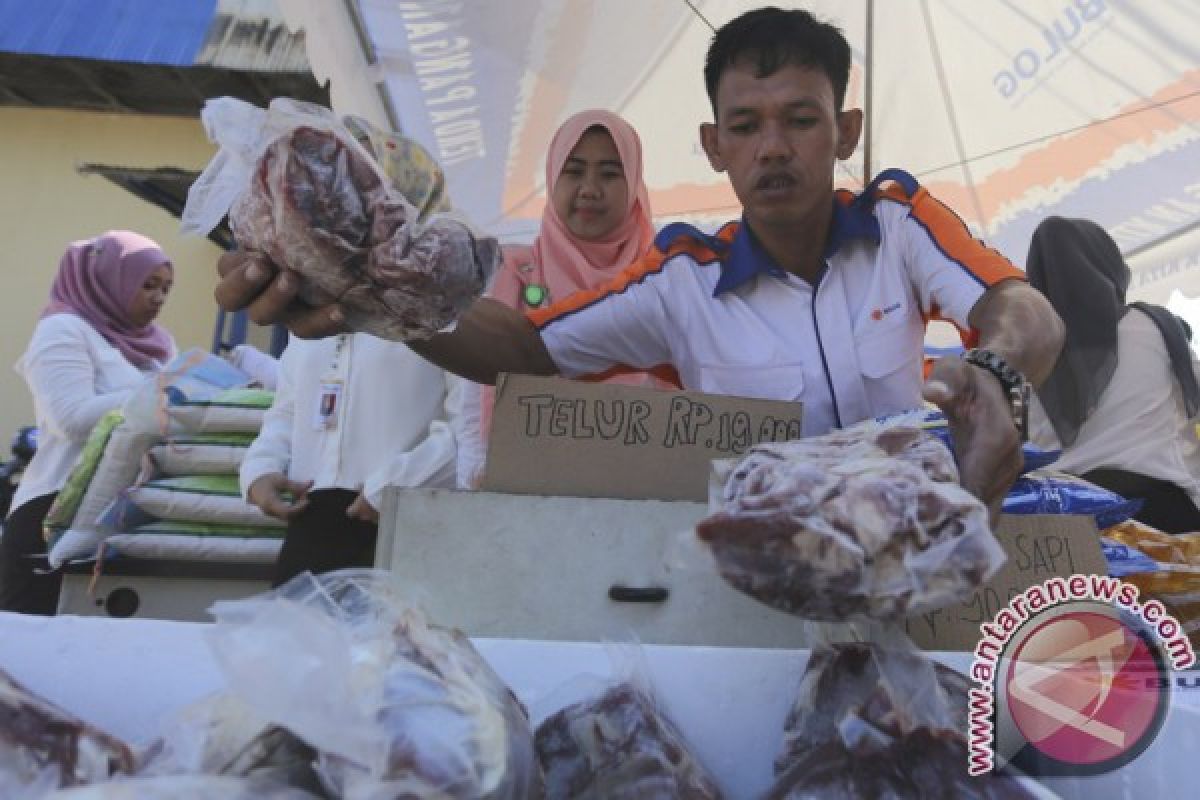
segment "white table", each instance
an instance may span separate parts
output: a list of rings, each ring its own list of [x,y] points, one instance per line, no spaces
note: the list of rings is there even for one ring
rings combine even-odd
[[[75,617],[39,618],[0,613],[0,666],[31,689],[81,717],[133,743],[151,739],[175,709],[224,685],[204,638],[208,624],[136,619]],[[807,658],[807,651],[645,645],[641,659],[665,709],[731,798],[756,798],[771,781],[771,763],[778,750],[783,723]],[[1189,688],[1179,691],[1160,737],[1140,758],[1115,774],[1085,779],[1057,780],[1049,784],[1064,797],[1086,799],[1196,797],[1191,765],[1200,749],[1200,673],[1190,673]],[[582,676],[609,677],[613,672],[609,647],[593,643],[475,639],[476,646],[526,704],[536,722],[550,712],[587,694],[597,683]],[[965,672],[968,653],[936,653],[934,657]]]

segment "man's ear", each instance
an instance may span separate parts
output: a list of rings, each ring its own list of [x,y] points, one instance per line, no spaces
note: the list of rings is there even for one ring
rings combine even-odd
[[[712,168],[718,172],[724,172],[726,167],[723,159],[720,154],[718,144],[718,133],[717,126],[712,123],[702,123],[699,128],[700,140]]]
[[[864,114],[861,109],[852,109],[839,112],[837,121],[838,133],[838,142],[836,154],[839,160],[849,159],[857,148],[861,135],[863,126]]]

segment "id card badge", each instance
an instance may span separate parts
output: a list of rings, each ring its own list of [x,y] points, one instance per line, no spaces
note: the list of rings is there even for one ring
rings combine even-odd
[[[343,386],[342,381],[324,381],[319,384],[319,392],[313,420],[314,431],[331,431],[337,429],[337,422],[340,409]]]

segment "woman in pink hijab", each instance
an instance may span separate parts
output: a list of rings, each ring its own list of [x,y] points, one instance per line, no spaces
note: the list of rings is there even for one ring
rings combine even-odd
[[[47,551],[41,525],[58,491],[62,488],[93,426],[109,411],[120,408],[135,388],[174,357],[175,345],[167,330],[154,323],[173,284],[173,266],[164,251],[149,238],[129,231],[110,231],[95,238],[71,243],[60,261],[47,304],[16,370],[27,381],[33,397],[39,438],[37,452],[22,477],[0,540],[0,610],[51,615],[56,612],[61,575],[40,573],[43,564],[35,557]]]
[[[652,248],[654,234],[647,188],[644,182],[641,143],[636,131],[618,115],[601,109],[580,112],[564,122],[551,140],[546,166],[547,203],[538,235],[531,247],[505,247],[504,262],[494,280],[488,296],[519,310],[537,308],[608,281]],[[465,394],[459,439],[458,481],[461,488],[474,488],[482,475],[494,395],[493,388],[470,384]],[[626,372],[605,377],[606,382],[677,389],[668,376],[638,372]]]

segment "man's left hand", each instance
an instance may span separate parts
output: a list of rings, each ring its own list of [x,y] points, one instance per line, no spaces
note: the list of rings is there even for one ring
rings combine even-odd
[[[1004,498],[1019,474],[1023,459],[1020,435],[1013,420],[1009,400],[1000,382],[987,371],[954,357],[944,357],[936,362],[923,391],[925,399],[938,405],[946,416],[953,436],[962,485],[988,505],[993,524],[1000,512]]]
[[[346,510],[346,515],[351,518],[377,525],[379,521],[379,513],[368,501],[364,493],[360,492],[356,498]]]

